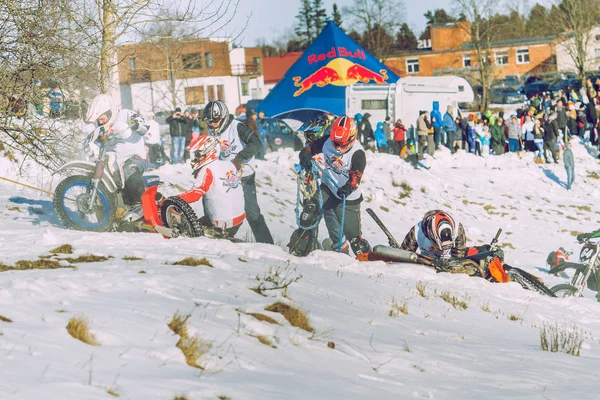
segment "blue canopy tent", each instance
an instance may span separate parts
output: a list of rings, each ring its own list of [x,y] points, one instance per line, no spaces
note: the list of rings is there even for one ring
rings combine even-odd
[[[384,84],[396,82],[399,78],[396,74],[348,37],[342,30],[330,20],[319,35],[296,62],[291,67],[263,101],[256,108],[256,112],[263,111],[268,117],[289,118],[295,118],[303,121],[308,119],[311,112],[327,112],[339,115],[345,115],[345,90],[347,86],[358,82]]]

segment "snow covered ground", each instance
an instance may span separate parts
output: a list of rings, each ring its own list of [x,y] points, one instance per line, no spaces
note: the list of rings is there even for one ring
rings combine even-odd
[[[156,234],[74,232],[62,228],[53,213],[49,197],[0,180],[0,263],[13,266],[20,260],[35,260],[57,246],[70,243],[75,253],[50,257],[56,259],[92,254],[111,258],[91,263],[62,260],[63,269],[0,272],[0,399],[109,399],[118,396],[125,399],[293,399],[598,399],[597,367],[600,363],[600,306],[588,290],[582,299],[551,299],[522,289],[517,283],[497,284],[461,275],[437,274],[423,267],[404,264],[360,263],[348,256],[318,251],[303,259],[290,256],[283,249],[293,229],[296,186],[292,166],[298,157],[290,151],[280,151],[257,163],[259,201],[278,246],[185,238],[166,240]],[[445,208],[464,224],[470,244],[488,243],[499,227],[504,230],[500,240],[506,252],[506,262],[537,274],[550,286],[567,280],[546,275],[543,270],[547,253],[562,246],[579,254],[574,235],[600,227],[598,163],[583,144],[575,145],[576,179],[573,191],[567,192],[562,183],[567,178],[562,164],[534,165],[532,154],[479,158],[461,152],[452,158],[446,151],[424,162],[432,169],[416,171],[395,156],[369,153],[363,188],[366,206],[375,210],[399,240],[428,209]],[[540,328],[546,324],[556,324],[566,331],[581,330],[584,340],[580,357],[540,350]],[[198,360],[199,369],[188,365],[168,324],[176,312],[187,315],[189,336],[197,335],[206,351]],[[171,185],[163,190],[168,195],[190,186],[189,165],[165,166],[156,172]],[[314,332],[294,327],[279,314],[264,309],[279,301],[303,310]],[[85,316],[100,346],[92,346],[72,338],[65,329],[70,317]],[[265,291],[263,296],[250,289],[279,274],[298,279],[285,290]],[[364,237],[374,245],[388,242],[373,221],[363,212]],[[49,188],[58,183],[47,175],[31,172],[29,182]],[[206,258],[214,266],[172,266],[185,257]],[[14,169],[1,160],[0,175],[15,179]],[[250,237],[246,224],[238,236]],[[455,307],[441,297],[456,298]]]

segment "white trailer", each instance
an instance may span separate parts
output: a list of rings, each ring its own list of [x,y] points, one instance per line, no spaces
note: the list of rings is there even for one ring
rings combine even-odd
[[[388,115],[394,121],[400,118],[412,134],[415,130],[416,122],[421,110],[431,112],[434,100],[440,103],[440,111],[443,116],[446,111],[447,106],[451,105],[454,109],[454,117],[459,107],[459,103],[471,103],[474,99],[474,92],[468,81],[463,78],[455,76],[440,76],[438,77],[411,77],[401,78],[395,83],[386,85],[374,84],[356,84],[346,87],[346,115],[353,116],[358,113],[363,114],[370,113],[373,127],[378,122],[383,121]]]

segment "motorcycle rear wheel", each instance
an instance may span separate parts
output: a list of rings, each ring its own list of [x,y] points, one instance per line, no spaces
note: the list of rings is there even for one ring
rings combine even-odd
[[[74,175],[66,178],[59,183],[54,191],[53,204],[54,209],[57,216],[60,221],[66,228],[74,230],[101,232],[109,231],[113,226],[115,218],[116,206],[116,200],[113,194],[108,191],[102,182],[99,183],[95,202],[93,210],[88,210],[84,209],[89,194],[87,193],[92,187],[89,176],[81,175]]]
[[[578,289],[574,286],[570,284],[560,284],[555,286],[550,289],[555,295],[557,297],[561,298],[570,297],[574,296]]]
[[[177,232],[179,235],[189,237],[198,237],[203,236],[203,232],[202,227],[196,214],[189,204],[182,199],[176,196],[171,196],[162,203],[160,211],[163,225]]]

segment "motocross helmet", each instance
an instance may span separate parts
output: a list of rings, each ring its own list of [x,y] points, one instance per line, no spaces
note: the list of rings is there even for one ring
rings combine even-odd
[[[220,135],[224,131],[226,126],[226,122],[229,116],[229,111],[225,103],[220,100],[215,101],[210,101],[205,107],[202,114],[202,119],[208,123],[209,127],[214,133],[216,135]]]
[[[310,144],[323,136],[329,127],[332,121],[320,115],[308,121],[298,129],[303,132],[306,140],[306,145]]]
[[[347,152],[352,147],[356,140],[357,134],[357,128],[355,122],[349,117],[343,116],[337,118],[333,123],[330,132],[330,139],[338,153],[343,154]]]
[[[457,227],[453,218],[446,212],[440,210],[436,210],[433,212],[428,212],[425,216],[422,222],[422,225],[425,235],[437,245],[444,255],[449,255],[449,252],[452,247],[457,236]]]
[[[109,128],[114,122],[118,113],[118,109],[115,105],[111,96],[107,94],[99,94],[93,99],[88,108],[86,116],[86,122],[95,123],[100,127],[104,127]],[[99,118],[103,116],[106,117]]]
[[[190,145],[185,149],[189,151],[192,158],[191,163],[194,172],[211,163],[219,159],[221,148],[219,141],[216,137],[209,135],[202,135],[191,141]]]

